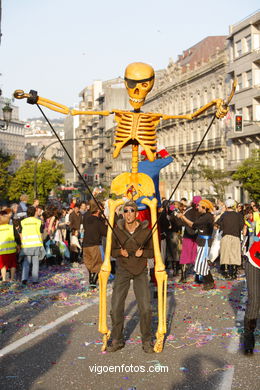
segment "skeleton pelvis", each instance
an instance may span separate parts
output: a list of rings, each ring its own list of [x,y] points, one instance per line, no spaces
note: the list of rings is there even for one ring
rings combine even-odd
[[[152,179],[147,175],[143,173],[130,173],[126,172],[128,173],[123,173],[118,176],[112,181],[111,186],[111,193],[118,195],[124,195],[131,199],[135,200],[142,196],[152,196],[155,192],[154,184]]]

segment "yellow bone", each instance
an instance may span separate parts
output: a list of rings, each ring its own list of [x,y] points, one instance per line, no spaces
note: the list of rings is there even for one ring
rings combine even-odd
[[[155,276],[157,281],[158,297],[158,326],[156,334],[156,342],[154,347],[154,351],[158,353],[162,352],[163,348],[164,338],[166,331],[166,315],[167,281],[167,274],[165,270],[165,266],[162,260],[159,242],[157,224],[156,225],[157,217],[157,201],[156,197],[151,200],[147,198],[142,199],[142,203],[147,205],[150,209],[151,213],[151,222],[154,227],[152,235],[154,249],[155,267]]]
[[[119,199],[114,202],[111,198],[108,203],[109,211],[109,220],[110,226],[108,226],[106,245],[105,256],[99,275],[99,332],[103,334],[103,342],[102,351],[106,350],[108,339],[109,341],[110,333],[107,326],[107,307],[106,296],[107,284],[108,280],[111,270],[110,256],[111,252],[112,240],[112,229],[109,227],[114,225],[114,220],[115,212],[116,208],[124,203],[124,199]]]
[[[127,172],[121,174],[114,179],[111,184],[111,192],[119,196],[121,195],[125,195],[131,199],[135,200],[142,196],[150,196],[154,195],[155,191],[153,180],[147,175],[143,173],[131,173]]]

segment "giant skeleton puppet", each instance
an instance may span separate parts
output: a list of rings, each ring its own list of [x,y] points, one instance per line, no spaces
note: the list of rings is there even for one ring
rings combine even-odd
[[[154,83],[154,69],[148,64],[138,62],[128,65],[125,71],[125,84],[129,97],[129,101],[134,109],[133,111],[124,111],[115,109],[111,112],[107,111],[87,111],[71,110],[63,105],[38,96],[34,90],[27,94],[20,90],[15,91],[14,96],[18,99],[27,98],[27,103],[41,105],[60,113],[74,115],[98,115],[107,116],[115,113],[115,119],[118,124],[115,133],[115,138],[113,158],[117,158],[122,148],[128,145],[132,145],[132,173],[122,173],[111,182],[111,192],[122,198],[115,200],[109,200],[109,223],[105,256],[99,275],[100,296],[99,313],[99,330],[103,335],[103,343],[102,350],[106,349],[110,333],[107,326],[107,314],[106,293],[107,283],[111,269],[110,259],[115,210],[120,205],[124,203],[123,196],[135,200],[142,196],[146,197],[141,201],[150,208],[152,224],[155,228],[152,232],[155,258],[155,274],[158,286],[158,326],[156,334],[157,339],[154,348],[154,352],[161,352],[163,348],[164,336],[166,332],[166,306],[167,276],[160,252],[157,228],[157,200],[155,196],[151,201],[148,197],[153,196],[155,192],[154,183],[148,175],[138,172],[138,149],[140,144],[144,149],[150,162],[156,159],[156,128],[160,120],[175,119],[186,119],[191,120],[201,114],[212,106],[216,106],[217,110],[215,116],[222,119],[228,112],[228,105],[234,93],[234,88],[227,104],[221,99],[215,99],[192,114],[184,115],[165,115],[161,113],[145,113],[140,111],[147,95],[152,90]]]

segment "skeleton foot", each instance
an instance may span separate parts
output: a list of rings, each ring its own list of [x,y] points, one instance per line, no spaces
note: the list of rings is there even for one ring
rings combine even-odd
[[[106,351],[107,347],[107,343],[108,343],[110,337],[111,331],[108,331],[105,335],[104,333],[102,340],[103,344],[101,350],[102,352]]]
[[[161,334],[157,332],[156,334],[156,338],[157,338],[156,342],[154,346],[154,352],[159,353],[161,353],[163,349],[164,338],[164,334]]]

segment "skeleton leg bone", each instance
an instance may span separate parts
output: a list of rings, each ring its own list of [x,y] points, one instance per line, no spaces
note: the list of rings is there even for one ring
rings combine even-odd
[[[158,234],[158,230],[156,225],[153,231],[153,235],[152,236],[154,249],[155,265],[155,276],[157,281],[158,295],[158,326],[156,334],[156,342],[154,347],[154,351],[158,353],[162,352],[163,348],[164,338],[166,331],[166,309],[167,287],[167,274],[161,256]],[[152,226],[154,226],[157,220],[157,199],[155,198],[152,200],[145,198],[141,202],[145,204],[150,208],[151,216]]]
[[[104,351],[106,350],[108,341],[110,336],[110,332],[107,326],[107,305],[106,296],[107,284],[111,269],[111,265],[110,261],[112,241],[112,229],[109,227],[114,225],[114,221],[115,211],[118,206],[124,203],[124,199],[119,199],[115,201],[110,199],[108,204],[109,208],[109,220],[110,226],[108,227],[106,244],[105,257],[99,275],[99,295],[100,299],[99,306],[99,332],[103,334],[103,345],[101,350]]]

